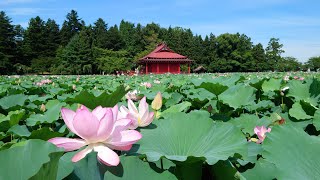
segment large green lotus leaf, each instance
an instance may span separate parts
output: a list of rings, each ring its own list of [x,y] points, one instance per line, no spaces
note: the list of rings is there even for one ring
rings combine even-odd
[[[250,114],[241,114],[241,116],[237,118],[235,118],[229,121],[229,122],[233,124],[239,128],[245,133],[247,133],[251,135],[251,136],[254,135],[254,128],[257,126],[267,126],[271,124],[271,121],[268,119],[260,119],[258,116]]]
[[[287,113],[279,113],[280,117],[284,119],[286,124],[290,124],[296,127],[301,129],[305,129],[309,124],[312,124],[312,120],[311,119],[309,120],[296,120],[295,118],[288,116],[290,115],[286,112]],[[269,119],[273,122],[276,120],[271,117]],[[278,118],[277,120],[279,120]]]
[[[310,91],[309,91],[311,95],[312,96],[316,97],[320,95],[320,80],[316,78],[313,78],[312,82],[310,86]]]
[[[273,164],[263,159],[258,159],[260,160],[256,162],[254,168],[250,169],[249,169],[243,173],[242,172],[242,176],[248,180],[267,180],[276,179],[275,174],[277,171],[276,166]]]
[[[153,162],[150,162],[150,164],[155,164],[156,167],[160,169],[167,170],[171,168],[172,167],[176,167],[176,164],[164,157],[163,157],[157,161]]]
[[[315,112],[313,120],[313,124],[319,132],[320,128],[320,109],[319,109]]]
[[[189,162],[185,162],[181,163],[182,162],[176,162],[177,165],[176,166],[174,170],[174,172],[177,178],[180,179],[187,180],[202,179],[202,174],[203,162],[198,160],[196,160],[192,157],[187,159],[189,160]]]
[[[222,85],[218,83],[204,82],[199,86],[197,87],[203,88],[214,94],[218,96],[220,94],[229,88],[227,87],[229,86]]]
[[[188,114],[184,113],[168,113],[165,118],[155,122],[157,128],[153,129],[140,129],[143,137],[138,143],[139,145],[138,153],[146,155],[149,161],[153,162],[159,160],[162,155],[171,160],[182,161],[186,161],[188,157],[195,157],[199,159],[205,159],[210,164],[214,164],[220,160],[224,160],[237,153],[244,155],[247,153],[247,143],[246,139],[241,131],[233,125],[229,123],[218,122],[216,123],[211,119],[209,117],[209,113],[205,111],[194,111]]]
[[[67,176],[66,180],[67,179],[76,179],[95,180],[101,180],[104,178],[104,174],[107,170],[107,166],[101,163],[97,160],[97,154],[96,152],[92,152],[88,154],[81,160],[75,163],[72,162],[71,159],[75,153],[76,152],[71,152],[66,154],[69,154],[63,157],[63,161],[59,160],[59,166],[66,168],[61,171],[61,168],[59,168],[58,175],[58,177],[63,177]]]
[[[255,78],[250,79],[248,83],[253,87],[260,90],[262,89],[262,84],[264,83],[265,79],[258,79],[257,77],[253,77]]]
[[[189,81],[193,84],[195,85],[193,86],[200,86],[203,82],[207,82],[208,80],[200,78],[194,78]]]
[[[148,162],[144,162],[141,160],[136,156],[121,156],[120,159],[120,163],[118,166],[114,167],[107,167],[107,170],[105,174],[104,179],[108,180],[117,179],[147,179],[157,180],[157,179],[161,180],[166,179],[177,179],[173,174],[168,171],[165,171],[161,173],[159,173],[153,170],[150,166]]]
[[[291,125],[283,125],[281,126],[276,126],[272,128],[271,132],[267,134],[267,136],[262,145],[264,150],[262,156],[269,162],[275,164],[278,171],[276,175],[276,179],[289,179],[293,180],[295,179],[299,180],[304,179],[318,179],[320,176],[320,158],[319,154],[320,150],[320,141],[319,137],[311,136],[307,134],[301,129],[295,127]]]
[[[69,153],[65,153],[59,160],[58,170],[57,175],[57,179],[62,179],[66,177],[73,172],[74,168],[74,163],[71,161],[72,157],[77,153],[75,152],[67,152]]]
[[[247,156],[244,156],[242,161],[242,159],[238,159],[238,161],[241,165],[245,165],[249,163],[249,162],[251,163],[255,163],[257,160],[257,156],[262,154],[262,150],[263,150],[260,144],[259,144],[253,142],[249,142],[248,145],[248,151]]]
[[[181,103],[180,103],[172,106],[162,112],[162,115],[165,115],[166,113],[175,112],[185,112],[191,107],[191,103],[186,101]]]
[[[49,91],[51,95],[61,95],[67,90],[60,88],[50,88]]]
[[[273,91],[280,90],[281,84],[282,79],[277,79],[271,78],[270,80],[266,81],[263,82],[262,86],[262,90],[265,92],[269,91]]]
[[[179,93],[175,92],[174,91],[171,95],[171,97],[163,104],[167,107],[169,107],[173,105],[178,104],[181,100],[182,102],[182,100],[184,96]]]
[[[7,134],[3,132],[0,132],[0,140],[1,140],[7,136]],[[3,145],[0,143],[0,146]],[[0,141],[1,142],[1,141]],[[3,142],[2,142],[3,143]]]
[[[68,98],[67,97],[66,102],[78,103],[82,104],[91,109],[93,109],[98,106],[108,107],[112,107],[116,105],[127,92],[124,87],[125,86],[119,86],[114,92],[110,93],[106,92],[106,91],[101,94],[101,95],[97,97],[85,90],[82,91],[77,95],[73,98]]]
[[[227,161],[220,161],[216,163],[216,164],[211,167],[211,171],[213,175],[213,179],[220,180],[229,180],[240,179],[242,175],[241,175],[230,161],[226,160]]]
[[[25,102],[28,98],[26,95],[22,94],[15,94],[17,95],[12,95],[4,97],[0,99],[0,105],[2,108],[3,109],[8,109],[12,107],[19,106],[23,106]]]
[[[218,96],[218,99],[222,101],[223,103],[227,104],[231,107],[235,109],[241,108],[242,107],[248,105],[254,104],[255,96],[254,92],[255,94],[256,89],[250,86],[247,86],[242,84],[238,84],[236,85],[231,87]]]
[[[294,100],[297,101],[303,100],[306,102],[308,102],[314,106],[318,105],[317,100],[315,97],[311,97],[311,95],[309,91],[311,82],[310,82],[303,84],[303,82],[302,81],[292,80],[294,81],[290,81],[288,85],[290,89],[287,95],[288,97],[292,97],[296,99]]]
[[[308,115],[303,109],[300,103],[301,102],[295,102],[292,107],[289,111],[289,115],[292,117],[293,117],[298,120],[303,120],[312,118],[312,116]]]
[[[245,108],[248,109],[250,112],[255,111],[265,110],[273,107],[274,106],[275,106],[273,102],[269,100],[264,100],[260,101],[257,103],[250,104],[250,105]]]
[[[19,121],[23,118],[25,114],[25,110],[18,110],[14,111],[10,111],[7,116],[1,119],[0,117],[0,131],[4,132],[5,131],[6,131],[11,127],[19,123]]]
[[[153,100],[158,92],[161,92],[161,91],[153,91],[143,94],[145,95],[147,99],[152,100]],[[172,95],[167,92],[164,92],[162,91],[161,95],[162,95],[163,101],[165,99],[169,99],[171,96]],[[143,95],[140,96],[143,97]]]
[[[50,164],[45,164],[55,160],[57,157],[59,160],[59,155],[62,156],[61,150],[51,143],[40,140],[28,140],[28,141],[18,144],[14,147],[1,151],[0,152],[0,179],[27,179],[37,174],[40,175],[43,173],[38,170],[49,172],[48,169],[54,173],[49,176],[45,179],[55,179],[54,171],[55,173],[57,169],[53,161],[52,167]],[[58,154],[52,155],[57,152],[61,152]],[[45,167],[42,166],[45,165]]]
[[[8,133],[11,133],[17,135],[21,137],[27,137],[31,135],[31,134],[26,125],[17,125],[19,124],[12,126],[8,131]]]
[[[199,88],[197,89],[185,90],[184,92],[187,96],[189,99],[193,100],[197,100],[201,102],[209,100],[215,98],[216,96],[205,89],[201,88]]]
[[[34,180],[51,179],[56,179],[57,177],[58,168],[59,162],[60,157],[63,155],[63,152],[56,152],[49,154],[50,160],[50,161],[42,165],[41,169],[39,170],[37,174],[30,178],[30,180]]]
[[[48,123],[52,123],[57,120],[59,119],[60,115],[61,108],[64,106],[66,106],[66,103],[58,101],[59,100],[51,100],[46,104],[46,107],[47,111],[43,114],[34,114],[29,117],[26,121],[28,126],[33,126],[39,123],[43,123],[47,122]]]
[[[32,131],[30,136],[28,137],[31,139],[41,139],[46,141],[52,138],[57,137],[61,137],[66,134],[62,133],[61,133],[54,131],[52,131],[51,128],[47,127],[45,127],[35,130]]]
[[[230,87],[234,85],[238,82],[245,79],[244,77],[236,74],[228,77],[223,76],[216,78],[215,77],[212,81],[211,79],[210,82],[215,83],[219,83],[228,87]]]
[[[28,96],[28,99],[35,104],[40,105],[43,103],[44,103],[49,99],[53,98],[53,96],[51,95],[47,95],[39,97],[38,95],[32,95]]]

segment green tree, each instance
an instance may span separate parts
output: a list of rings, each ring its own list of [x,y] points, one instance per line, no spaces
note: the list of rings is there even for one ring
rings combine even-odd
[[[38,15],[36,18],[31,18],[29,22],[29,26],[25,32],[23,45],[24,43],[24,52],[27,59],[27,65],[30,65],[32,60],[40,57],[44,57],[46,56],[47,46],[47,39],[45,23]]]
[[[98,48],[94,48],[94,56],[97,62],[98,68],[98,70],[102,72],[102,73],[106,73],[111,74],[109,73],[114,73],[117,71],[129,70],[132,63],[130,62],[130,58],[128,58],[128,52],[124,50],[116,51],[105,49]]]
[[[217,57],[215,62],[210,67],[214,67],[216,71],[221,72],[229,71],[234,72],[243,71],[247,71],[254,66],[253,60],[251,52],[253,46],[250,38],[243,34],[240,35],[239,33],[233,34],[226,33],[226,34],[219,35],[216,40],[216,49]]]
[[[124,43],[124,47],[122,47],[132,55],[134,55],[136,51],[136,44],[134,34],[136,33],[135,29],[135,25],[134,24],[127,21],[122,20],[120,23],[119,30],[121,37]]]
[[[14,65],[16,64],[20,64],[27,65],[25,56],[24,45],[24,40],[23,42],[25,32],[24,28],[20,25],[16,25],[15,27],[14,25],[15,41],[15,59],[13,63]],[[17,72],[21,74],[25,73],[22,71]]]
[[[63,24],[61,30],[61,45],[65,46],[66,45],[67,45],[73,36],[81,31],[81,30],[85,25],[84,21],[80,18],[79,19],[78,14],[75,10],[71,10],[71,12],[67,14],[66,19]]]
[[[14,38],[15,36],[14,31],[14,27],[15,26],[11,25],[11,21],[10,18],[6,15],[4,11],[0,11],[0,74],[6,74],[12,71],[12,64],[14,59],[15,47]]]
[[[252,51],[252,56],[254,64],[255,69],[253,70],[258,72],[267,71],[269,68],[269,66],[266,60],[265,50],[264,49],[262,44],[261,43],[257,43],[259,44],[253,46]]]
[[[95,65],[93,60],[92,51],[92,46],[93,38],[92,33],[92,29],[89,25],[89,27],[83,28],[83,29],[80,33],[75,35],[70,41],[66,47],[62,49],[61,48],[58,50],[57,57],[57,62],[53,68],[53,72],[55,73],[62,74],[91,74],[95,71],[94,68]]]
[[[45,56],[49,57],[53,57],[56,55],[56,51],[60,45],[60,39],[61,41],[60,34],[59,25],[54,21],[56,20],[48,19],[45,25],[46,44]]]
[[[280,65],[278,67],[279,71],[296,71],[301,70],[302,66],[302,65],[296,58],[292,57],[285,57],[281,59],[278,64]]]
[[[306,64],[307,68],[310,68],[311,70],[318,71],[320,70],[320,56],[316,56],[318,57],[313,57],[309,58],[309,59]]]
[[[107,34],[106,48],[111,50],[115,50],[115,51],[119,50],[123,48],[123,44],[124,44],[120,34],[119,31],[118,26],[116,25],[112,26],[111,26],[108,31]]]
[[[279,66],[279,63],[282,59],[281,54],[285,52],[286,51],[282,50],[283,46],[284,45],[279,42],[280,41],[279,38],[271,38],[266,49],[266,57],[270,67],[273,70],[278,70]]]
[[[94,23],[93,30],[93,43],[95,47],[102,48],[104,49],[107,48],[107,43],[106,43],[108,40],[108,26],[102,18],[100,18]]]

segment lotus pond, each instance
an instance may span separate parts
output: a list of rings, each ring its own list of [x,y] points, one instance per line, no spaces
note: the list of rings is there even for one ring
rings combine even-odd
[[[0,76],[0,179],[95,179],[246,179],[250,180],[263,179],[320,179],[320,111],[319,107],[320,95],[320,73],[269,73],[165,75],[131,76]]]

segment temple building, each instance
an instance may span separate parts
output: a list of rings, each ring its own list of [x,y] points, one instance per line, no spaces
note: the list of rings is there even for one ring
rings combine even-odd
[[[139,60],[139,64],[141,64],[145,67],[143,69],[143,73],[147,74],[151,73],[156,74],[170,73],[175,74],[179,74],[181,73],[180,69],[180,65],[183,64],[187,64],[188,66],[188,73],[190,73],[190,64],[194,61],[189,59],[188,60],[187,56],[179,55],[181,54],[176,53],[172,50],[164,43],[160,43],[152,52]]]

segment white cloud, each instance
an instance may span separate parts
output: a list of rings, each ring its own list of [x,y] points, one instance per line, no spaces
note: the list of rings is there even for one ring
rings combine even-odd
[[[0,3],[2,5],[18,4],[32,3],[33,2],[40,1],[38,0],[2,0]]]
[[[214,21],[210,24],[202,22],[192,24],[188,24],[180,25],[179,26],[187,28],[191,28],[194,33],[202,35],[203,38],[205,34],[208,35],[212,32],[213,34],[217,36],[223,33],[237,33],[237,32],[246,34],[247,36],[251,38],[254,44],[261,43],[266,47],[271,37],[280,38],[280,43],[284,44],[283,49],[286,51],[283,56],[291,56],[295,57],[302,62],[306,62],[311,56],[320,56],[320,37],[314,35],[320,30],[320,20],[316,18],[312,17],[302,16],[283,16],[278,18],[274,17],[266,18],[245,18],[233,19],[228,21],[218,22]]]
[[[276,6],[289,3],[292,3],[296,0],[240,0],[242,1],[236,0],[232,0],[224,2],[227,4],[229,3],[233,9],[250,9],[261,8],[269,6]]]
[[[11,15],[17,16],[18,15],[33,15],[38,13],[42,10],[39,8],[12,8],[8,10],[8,14]]]
[[[284,56],[292,56],[296,58],[301,62],[307,62],[310,57],[319,56],[320,56],[320,44],[318,43],[314,43],[309,41],[305,41],[301,40],[302,41],[289,41],[285,42],[283,50],[284,49],[285,51]]]
[[[26,29],[29,25],[29,23],[27,22],[17,22],[19,23],[15,23],[15,25],[20,25],[24,28]]]

